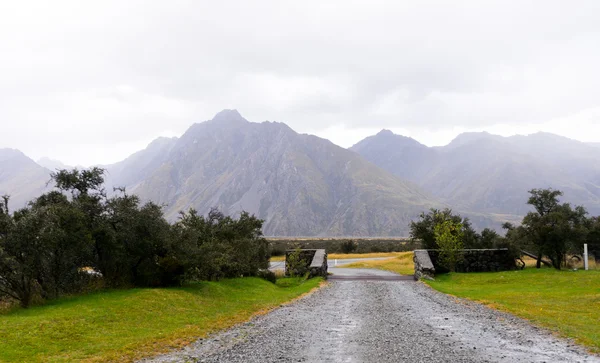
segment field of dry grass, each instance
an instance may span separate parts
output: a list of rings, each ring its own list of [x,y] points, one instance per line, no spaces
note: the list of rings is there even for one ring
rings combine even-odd
[[[404,275],[413,275],[414,273],[413,252],[401,252],[395,254],[395,256],[388,259],[381,260],[363,261],[342,266],[345,268],[371,268],[384,270],[393,272]]]
[[[359,253],[346,254],[336,253],[328,254],[328,260],[339,259],[347,259],[366,258],[399,257],[408,252],[382,252],[380,253],[371,253],[357,254]],[[272,262],[277,262],[286,260],[284,256],[274,256],[270,258]]]

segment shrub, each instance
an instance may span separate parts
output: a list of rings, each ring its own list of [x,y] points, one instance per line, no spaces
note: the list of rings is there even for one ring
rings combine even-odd
[[[354,252],[357,248],[357,244],[353,241],[351,240],[347,240],[341,243],[341,249],[342,253],[348,254]]]
[[[262,269],[258,271],[257,276],[272,283],[276,283],[277,278],[275,273],[273,271],[266,269]]]

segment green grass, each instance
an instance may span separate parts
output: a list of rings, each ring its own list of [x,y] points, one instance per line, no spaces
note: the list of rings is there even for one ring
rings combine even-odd
[[[215,331],[230,327],[308,292],[319,285],[322,280],[280,279],[276,285],[257,278],[242,278],[211,282],[202,282],[179,288],[115,290],[57,300],[41,306],[17,310],[0,314],[0,362],[62,362],[73,361],[102,362],[111,361],[126,362],[182,346]]]
[[[481,302],[494,308],[512,313],[567,337],[573,338],[579,343],[588,346],[593,352],[600,352],[600,271],[557,271],[553,269],[527,269],[520,271],[514,271],[487,273],[455,273],[436,276],[436,281],[426,281],[430,286],[444,293]]]
[[[401,252],[399,253],[395,253],[397,257],[381,260],[363,261],[350,264],[346,264],[339,267],[347,268],[371,268],[389,271],[404,275],[413,275],[414,273],[413,252]]]

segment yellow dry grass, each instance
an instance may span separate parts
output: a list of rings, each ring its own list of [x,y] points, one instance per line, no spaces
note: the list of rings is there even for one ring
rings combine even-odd
[[[369,258],[394,257],[399,257],[410,252],[384,252],[380,253],[368,253],[360,254],[356,253],[350,254],[344,254],[336,253],[328,254],[328,259],[332,260],[333,259],[346,259]],[[277,262],[286,260],[284,256],[274,256],[270,258],[272,262]]]
[[[395,253],[395,256],[388,259],[382,260],[362,261],[342,266],[345,268],[371,268],[384,270],[393,272],[404,275],[413,275],[414,273],[413,252],[402,252],[398,253]]]

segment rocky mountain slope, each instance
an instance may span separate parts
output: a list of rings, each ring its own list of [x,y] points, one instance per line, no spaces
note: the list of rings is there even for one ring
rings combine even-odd
[[[0,149],[0,195],[9,195],[10,199],[9,206],[12,211],[23,207],[29,201],[49,189],[47,184],[50,180],[50,170],[39,165],[20,151],[13,149],[6,149]]]
[[[110,174],[119,174],[115,179],[109,179],[109,183],[125,184],[130,192],[140,195],[143,199],[165,204],[168,217],[173,220],[182,209],[194,208],[204,214],[214,206],[231,215],[245,209],[265,220],[264,232],[268,235],[292,236],[305,235],[351,235],[355,236],[384,235],[407,235],[409,221],[424,210],[441,204],[424,193],[417,187],[377,167],[355,153],[337,146],[327,140],[308,135],[300,135],[284,124],[275,122],[250,123],[234,110],[224,110],[209,121],[195,124],[179,139],[162,140],[122,162],[108,167]]]
[[[358,143],[349,150],[341,148],[324,139],[297,133],[284,124],[275,122],[251,123],[234,110],[224,110],[211,120],[193,125],[179,138],[158,138],[146,148],[115,164],[103,166],[106,170],[106,189],[110,193],[113,187],[126,187],[129,192],[164,205],[169,220],[176,220],[180,211],[194,208],[203,214],[215,207],[232,216],[244,209],[265,220],[264,234],[275,236],[407,236],[409,221],[431,207],[450,207],[471,219],[477,228],[497,227],[505,220],[517,221],[530,208],[525,204],[530,188],[553,187],[565,191],[564,201],[585,205],[592,214],[600,214],[600,147],[545,133],[507,138],[484,133],[465,133],[445,147],[428,147],[410,138],[397,135],[385,130]],[[11,194],[11,208],[17,209],[46,190],[51,170],[39,165],[18,150],[0,149],[0,194]],[[41,163],[53,169],[65,167],[59,162],[42,158]]]
[[[395,135],[388,131],[383,131],[376,135],[365,139],[350,148],[377,165],[395,174],[406,178],[451,205],[474,212],[519,215],[525,214],[530,208],[525,204],[529,189],[551,187],[565,191],[564,201],[586,206],[591,213],[600,214],[600,150],[587,144],[552,134],[540,133],[527,136],[502,137],[485,133],[469,133],[460,135],[447,146],[429,148],[403,136]]]

